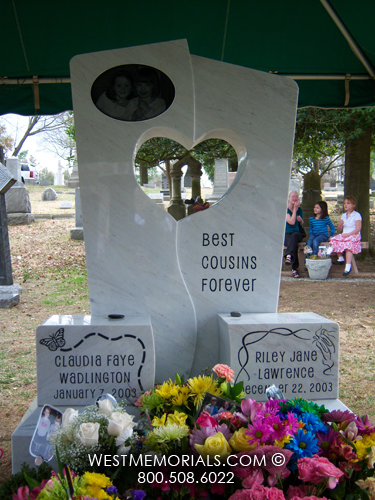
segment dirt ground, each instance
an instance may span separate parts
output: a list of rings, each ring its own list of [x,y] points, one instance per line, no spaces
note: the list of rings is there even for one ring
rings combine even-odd
[[[69,239],[69,230],[75,226],[74,219],[38,221],[30,226],[9,227],[14,282],[23,288],[20,304],[11,309],[0,309],[0,446],[4,451],[0,464],[0,482],[11,475],[11,436],[36,394],[35,351],[35,328],[53,314],[80,314],[89,313],[89,303],[85,270],[84,242],[74,242]],[[282,278],[280,286],[279,312],[313,312],[340,323],[340,399],[357,414],[368,414],[375,424],[375,398],[373,389],[375,377],[375,259],[365,262],[358,261],[359,272],[366,272],[368,279],[338,279],[319,282],[305,279]],[[77,278],[73,287],[68,275],[73,268]]]

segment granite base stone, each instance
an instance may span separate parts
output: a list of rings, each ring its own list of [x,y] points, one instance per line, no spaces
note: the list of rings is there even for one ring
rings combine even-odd
[[[274,384],[280,389],[286,399],[301,397],[309,400],[338,398],[339,372],[339,324],[313,313],[261,313],[259,314],[244,314],[240,317],[233,317],[229,314],[219,314],[220,342],[220,362],[227,364],[233,369],[236,375],[236,382],[243,381],[245,396],[261,401],[267,401],[266,389]]]
[[[84,233],[83,228],[82,228],[77,227],[70,230],[70,239],[75,240],[84,240]]]
[[[18,285],[11,285],[7,286],[0,286],[0,308],[2,309],[11,308],[19,304],[20,298],[20,293],[22,292],[22,288]]]
[[[8,212],[7,217],[8,226],[19,225],[29,225],[36,220],[34,214],[28,213],[9,213]]]
[[[116,313],[108,316],[72,315],[52,316],[36,329],[37,379],[37,392],[38,404],[67,405],[81,406],[95,403],[98,397],[108,393],[118,400],[126,399],[133,404],[143,392],[154,387],[155,379],[155,353],[153,331],[149,315],[127,315],[123,318]]]

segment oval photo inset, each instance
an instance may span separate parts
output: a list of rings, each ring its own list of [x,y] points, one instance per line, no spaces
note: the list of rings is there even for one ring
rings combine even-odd
[[[147,120],[160,115],[170,107],[175,97],[175,88],[170,78],[159,70],[150,66],[131,64],[117,66],[106,71],[96,78],[92,86],[91,93],[91,97],[95,105],[101,112],[110,117],[118,120],[134,122]]]

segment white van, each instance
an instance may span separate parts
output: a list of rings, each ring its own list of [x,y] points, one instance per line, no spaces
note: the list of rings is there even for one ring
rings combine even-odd
[[[21,166],[21,179],[24,184],[38,184],[39,182],[39,174],[37,170],[32,166],[26,163],[22,163]]]

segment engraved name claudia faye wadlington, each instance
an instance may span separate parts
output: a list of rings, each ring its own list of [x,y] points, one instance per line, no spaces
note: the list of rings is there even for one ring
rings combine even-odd
[[[255,270],[257,266],[257,258],[253,255],[239,255],[234,253],[219,255],[203,255],[201,263],[202,269],[206,271],[225,271],[229,272],[234,270],[251,271]],[[229,277],[217,278],[201,278],[202,292],[246,292],[254,292],[256,278],[233,277]],[[230,249],[232,251],[235,244],[235,233],[203,233],[202,237],[202,246],[209,250],[215,247],[219,247],[222,251]]]
[[[53,364],[57,370],[52,376],[56,380],[55,385],[59,386],[53,396],[54,399],[83,399],[90,398],[94,399],[105,393],[110,393],[115,397],[122,398],[137,397],[137,388],[143,392],[141,376],[146,358],[146,348],[144,342],[139,338],[133,335],[121,335],[113,337],[93,332],[86,335],[72,347],[65,347],[64,328],[61,328],[56,332],[38,342],[54,354]],[[96,350],[101,350],[103,354],[79,354],[80,348],[84,342],[96,337]],[[122,350],[123,354],[110,353],[113,347]],[[97,345],[98,341],[105,344],[102,349]],[[128,352],[124,353],[125,348]],[[55,352],[59,349],[59,353]]]

